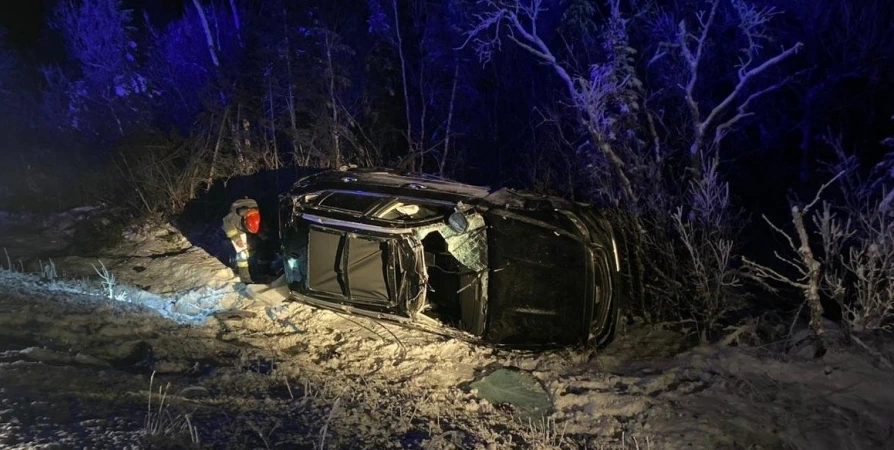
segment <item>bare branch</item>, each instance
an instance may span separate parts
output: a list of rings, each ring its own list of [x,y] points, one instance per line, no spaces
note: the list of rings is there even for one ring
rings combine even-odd
[[[750,4],[745,0],[730,0],[733,8],[739,18],[739,29],[749,43],[742,50],[743,56],[738,67],[738,82],[731,92],[724,98],[704,117],[695,96],[695,92],[699,81],[699,73],[705,57],[704,51],[709,39],[709,35],[717,17],[720,0],[711,0],[707,11],[701,11],[697,14],[698,30],[696,35],[687,26],[685,21],[679,21],[677,36],[677,44],[687,69],[687,79],[685,85],[681,87],[684,93],[684,98],[692,120],[694,134],[689,152],[693,156],[698,155],[703,149],[705,137],[716,124],[721,115],[732,108],[754,78],[798,52],[803,45],[800,42],[768,59],[756,67],[752,67],[752,63],[761,46],[760,41],[768,39],[764,31],[765,25],[777,14],[774,8],[759,8]],[[755,99],[784,85],[790,79],[786,79],[754,93],[736,107],[736,114],[730,119],[715,128],[713,143],[717,144],[736,123],[752,114],[747,110]],[[653,60],[659,57],[659,53]]]
[[[589,76],[574,76],[560,63],[547,45],[537,33],[537,20],[543,8],[541,0],[534,0],[524,6],[521,1],[503,2],[489,0],[482,2],[492,8],[490,12],[478,15],[479,24],[466,33],[466,39],[463,46],[473,41],[481,61],[489,60],[493,50],[500,45],[500,28],[505,25],[507,37],[544,64],[549,65],[563,83],[569,97],[574,103],[581,124],[590,134],[591,143],[605,156],[621,184],[621,189],[629,200],[635,199],[633,186],[626,172],[624,161],[609,143],[600,120],[608,111],[606,100],[624,86],[625,80],[612,80],[612,85],[608,87],[609,77],[600,75],[597,65],[593,65]],[[480,37],[492,29],[494,34],[486,38]],[[614,10],[618,19],[620,13]],[[611,5],[617,8],[617,2]]]
[[[774,255],[776,259],[783,263],[790,266],[796,270],[803,277],[798,280],[803,280],[807,273],[803,266],[794,260],[790,258],[783,257],[778,251],[774,251]]]
[[[752,273],[746,272],[746,276],[756,281],[761,281],[765,286],[775,291],[775,288],[773,288],[768,285],[764,284],[765,280],[770,280],[785,284],[799,289],[803,289],[807,286],[805,284],[796,282],[772,269],[766,266],[762,265],[743,257],[742,260],[745,268],[750,270]]]
[[[708,33],[714,21],[719,4],[719,0],[712,0],[707,19],[703,19],[704,15],[703,11],[699,13],[698,19],[701,27],[701,32],[696,41],[696,46],[694,54],[689,45],[689,40],[693,37],[687,29],[685,21],[679,22],[679,47],[689,68],[689,78],[684,89],[686,101],[693,119],[694,123],[698,124],[701,116],[697,102],[695,100],[694,93],[698,80],[699,67],[702,60],[703,52],[708,40]]]
[[[791,249],[795,250],[797,247],[794,242],[790,235],[783,230],[777,226],[764,215],[762,216],[764,221],[775,231],[787,239],[789,245]]]
[[[739,81],[735,88],[713,109],[703,121],[697,124],[696,139],[691,150],[694,155],[700,151],[702,146],[702,140],[709,127],[711,127],[718,116],[726,111],[740,95],[745,89],[748,83],[755,77],[759,75],[771,67],[775,66],[796,53],[804,46],[799,42],[766,61],[762,64],[739,75]],[[759,91],[761,95],[764,93]]]
[[[746,0],[729,0],[739,19],[738,27],[748,42],[747,47],[741,49],[742,55],[739,66],[739,71],[740,77],[752,64],[755,56],[762,48],[760,41],[768,40],[769,38],[765,33],[766,26],[774,16],[778,14],[774,7],[758,7]]]
[[[803,212],[806,213],[819,201],[821,196],[823,192],[827,188],[841,177],[845,175],[848,172],[843,170],[839,172],[830,180],[822,185],[818,190],[814,199],[808,205],[804,207]]]
[[[523,45],[524,48],[551,66],[564,83],[569,94],[573,97],[577,94],[572,78],[565,68],[558,64],[556,59],[542,39],[536,35],[536,29],[532,27],[530,32],[525,30],[516,14],[512,13],[507,16],[514,27],[512,28],[521,35],[525,40],[531,44],[527,46]],[[534,8],[529,18],[532,24],[536,22],[536,17],[538,9]],[[509,35],[512,40],[522,45],[513,35]]]
[[[825,351],[824,343],[823,310],[820,297],[821,271],[821,264],[814,256],[804,220],[805,211],[793,206],[792,211],[793,222],[801,244],[798,251],[808,272],[804,293],[810,312],[810,325],[815,335],[817,348],[817,356],[821,356]]]
[[[733,126],[741,120],[754,115],[748,109],[753,101],[766,94],[780,88],[791,81],[792,77],[787,77],[779,82],[753,93],[743,102],[738,106],[736,115],[731,118],[727,121],[717,126],[715,132],[714,143],[717,144],[722,140]]]

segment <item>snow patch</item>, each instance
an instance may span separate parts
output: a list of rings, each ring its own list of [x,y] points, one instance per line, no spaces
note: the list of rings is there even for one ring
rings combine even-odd
[[[4,270],[0,270],[0,284],[21,289],[39,289],[48,291],[84,295],[112,300],[141,306],[154,310],[164,317],[182,324],[199,324],[204,322],[207,317],[223,309],[222,305],[224,298],[234,293],[230,286],[203,287],[167,295],[156,294],[131,286],[119,284],[112,289],[112,297],[108,297],[108,289],[91,280],[57,280],[49,281],[35,275]]]

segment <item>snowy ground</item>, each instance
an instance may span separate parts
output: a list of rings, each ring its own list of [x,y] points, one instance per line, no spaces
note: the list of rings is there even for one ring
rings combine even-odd
[[[72,235],[59,226],[79,218],[73,214],[39,224],[0,215],[0,247],[6,247],[16,271],[0,271],[0,448],[22,449],[51,448],[357,448],[492,449],[515,448],[673,449],[894,449],[894,375],[853,349],[833,348],[822,361],[774,355],[760,348],[713,346],[686,347],[682,335],[666,329],[630,325],[616,342],[598,354],[572,349],[540,353],[498,350],[283,301],[282,288],[239,285],[224,265],[169,227],[128,231],[120,245],[89,258],[69,254]],[[492,405],[480,399],[468,385],[479,376],[500,367],[515,367],[534,375],[548,392],[553,406],[541,420],[530,420],[508,405]],[[95,273],[100,261],[117,278],[111,293]],[[57,277],[47,267],[51,256]]]

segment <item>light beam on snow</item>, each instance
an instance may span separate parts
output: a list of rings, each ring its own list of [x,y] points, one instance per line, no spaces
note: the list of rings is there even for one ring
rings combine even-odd
[[[227,286],[213,288],[204,287],[168,295],[155,294],[138,288],[122,284],[116,285],[111,299],[97,282],[89,280],[46,280],[36,275],[5,270],[0,270],[0,284],[30,289],[77,294],[144,306],[158,312],[161,316],[183,324],[200,324],[210,315],[221,310],[221,300],[233,290]]]

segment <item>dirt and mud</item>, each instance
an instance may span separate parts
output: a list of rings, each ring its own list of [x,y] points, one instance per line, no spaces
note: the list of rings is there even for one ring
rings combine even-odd
[[[113,248],[88,256],[72,253],[74,233],[67,233],[58,225],[74,219],[69,216],[48,220],[1,217],[0,248],[6,248],[10,263],[0,259],[0,335],[0,448],[21,449],[264,448],[351,449],[409,448],[430,449],[894,449],[894,373],[858,349],[834,346],[821,360],[812,359],[808,350],[783,355],[754,346],[692,345],[679,329],[631,324],[625,327],[614,344],[597,353],[580,349],[528,352],[490,348],[285,301],[282,286],[245,286],[215,257],[169,225],[128,229]],[[553,407],[538,420],[526,419],[509,405],[493,405],[478,397],[469,382],[499,367],[513,367],[533,375],[547,392]]]

